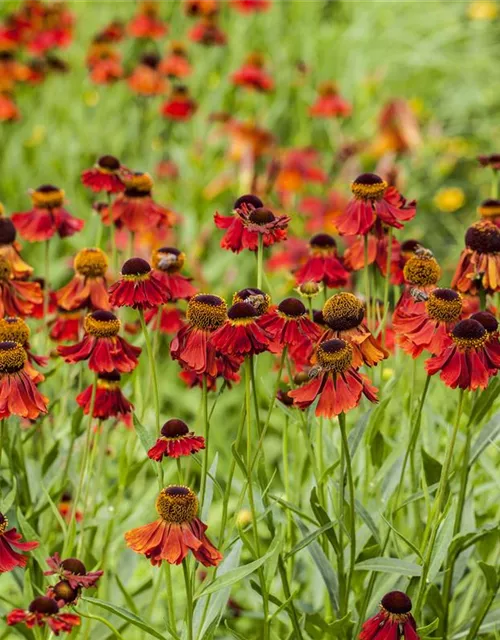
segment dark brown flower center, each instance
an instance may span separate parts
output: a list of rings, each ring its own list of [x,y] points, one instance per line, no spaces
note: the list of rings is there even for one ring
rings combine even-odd
[[[6,218],[0,217],[0,245],[4,245],[11,244],[15,241],[16,235],[16,230],[14,225],[10,218]]]
[[[394,591],[385,595],[382,599],[381,604],[389,613],[398,614],[405,614],[410,612],[412,608],[412,603],[410,598],[404,593],[400,591]]]
[[[256,209],[263,207],[263,202],[257,196],[250,194],[245,194],[247,195],[240,196],[235,202],[233,206],[234,210],[240,209],[243,205]]]
[[[352,364],[352,360],[353,354],[351,345],[345,341],[340,339],[332,339],[320,343],[316,350],[316,356],[318,364],[324,369],[336,373],[344,373]]]
[[[39,613],[49,615],[56,615],[59,611],[59,607],[54,599],[46,596],[39,596],[32,601],[29,606],[29,611],[33,613]]]
[[[350,293],[344,292],[335,295],[328,299],[325,304],[322,312],[324,321],[332,330],[341,331],[352,329],[360,325],[364,317],[364,307],[362,302],[354,295]]]
[[[485,199],[479,206],[477,210],[479,214],[482,218],[494,218],[500,215],[500,200],[496,199]]]
[[[79,559],[75,558],[69,558],[62,561],[61,565],[63,569],[68,571],[75,575],[83,575],[87,574],[85,565]]]
[[[4,514],[0,513],[0,537],[4,534],[8,527],[8,520],[6,516]]]
[[[417,240],[412,239],[408,239],[401,244],[401,253],[405,254],[409,253],[411,254],[415,252],[421,245],[420,244]]]
[[[489,221],[483,220],[472,225],[467,231],[465,237],[465,242],[467,246],[474,251],[487,254],[500,252],[500,229],[493,223]]]
[[[153,52],[142,55],[141,60],[141,64],[142,64],[153,69],[157,68],[159,64],[161,59],[159,55]]]
[[[139,257],[134,257],[126,260],[122,267],[121,271],[122,275],[127,276],[143,276],[151,271],[151,267],[147,261]]]
[[[62,600],[66,603],[70,603],[75,601],[79,594],[79,589],[73,589],[70,585],[66,580],[62,580],[56,584],[53,588],[54,594],[58,600]]]
[[[247,319],[252,319],[258,316],[256,309],[249,303],[245,302],[237,302],[230,307],[227,313],[228,317],[232,320]]]
[[[2,341],[0,344],[0,373],[15,373],[22,370],[27,359],[27,354],[23,347],[18,343],[11,341]]]
[[[313,310],[313,319],[314,323],[319,325],[323,327],[327,326],[323,315],[323,311],[321,310]]]
[[[356,198],[366,200],[377,200],[381,198],[387,189],[387,183],[378,175],[371,173],[366,173],[359,175],[351,185],[351,189]]]
[[[97,163],[99,167],[111,172],[115,172],[119,170],[121,166],[119,160],[115,157],[111,155],[104,155],[99,158]]]
[[[493,333],[497,331],[498,327],[498,321],[492,313],[485,311],[481,311],[473,314],[470,319],[476,320],[478,322],[483,326],[488,333]]]
[[[275,216],[272,211],[264,207],[259,207],[250,212],[249,216],[249,220],[253,223],[259,225],[264,225],[272,222],[275,220]]]
[[[336,249],[336,242],[334,238],[330,235],[325,233],[321,233],[313,236],[310,240],[310,245],[312,248],[329,249]]]
[[[227,315],[227,306],[224,300],[218,296],[210,294],[198,294],[190,298],[186,314],[189,323],[198,329],[206,331],[213,331],[222,325],[226,319]]]
[[[479,349],[484,345],[488,338],[488,333],[482,324],[476,320],[472,319],[467,319],[461,321],[456,324],[451,334],[453,341],[461,350],[474,349]]]
[[[169,438],[176,438],[185,435],[189,433],[189,429],[185,422],[179,419],[170,419],[162,426],[161,432],[162,436]]]
[[[298,299],[290,297],[291,298],[287,298],[280,303],[278,307],[278,311],[284,315],[291,318],[298,318],[303,316],[307,313],[305,305]]]
[[[121,374],[117,371],[115,370],[111,372],[103,372],[98,374],[98,379],[103,380],[110,382],[119,382],[121,379]]]
[[[120,327],[120,321],[112,312],[101,310],[97,310],[85,316],[84,323],[84,329],[88,334],[98,338],[107,338],[116,336],[118,334]]]
[[[198,499],[192,490],[187,487],[182,486],[172,485],[162,490],[158,496],[156,503],[156,509],[161,518],[168,523],[179,524],[191,522],[196,517],[198,510]]]
[[[445,323],[455,322],[459,319],[462,312],[462,298],[456,291],[449,289],[437,289],[430,293],[426,305],[427,312],[430,318],[437,321]]]

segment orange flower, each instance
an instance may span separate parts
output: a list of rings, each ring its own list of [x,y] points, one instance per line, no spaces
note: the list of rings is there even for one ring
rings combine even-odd
[[[318,92],[319,94],[315,103],[310,108],[310,115],[317,117],[323,118],[346,117],[350,115],[352,111],[352,106],[340,96],[336,84],[331,82],[326,82],[319,86]]]
[[[60,307],[69,311],[81,308],[84,306],[96,309],[110,310],[107,288],[106,273],[109,261],[103,251],[97,248],[87,248],[78,252],[74,260],[75,275],[69,283],[56,292],[57,303]]]
[[[500,230],[494,223],[487,220],[482,220],[473,224],[467,231],[465,237],[466,248],[462,251],[459,262],[452,281],[452,287],[457,289],[461,292],[476,295],[481,288],[488,293],[500,292]]]
[[[12,316],[27,316],[31,315],[36,305],[42,303],[43,299],[42,291],[39,283],[35,282],[23,282],[12,279],[12,270],[6,258],[0,255],[0,317],[5,315]]]
[[[0,342],[0,419],[8,418],[11,414],[34,421],[41,413],[47,413],[47,407],[48,399],[38,391],[31,377],[26,369],[27,357],[26,351],[20,344],[10,341]]]
[[[142,56],[139,65],[133,71],[127,82],[130,88],[137,94],[143,96],[153,96],[163,94],[167,88],[167,82],[162,76],[159,69],[160,57],[155,53],[150,53]]]
[[[205,534],[207,527],[197,516],[198,510],[198,499],[192,490],[183,486],[170,485],[161,491],[156,501],[156,509],[160,518],[156,522],[128,531],[125,535],[126,544],[137,553],[145,555],[151,562],[152,566],[159,566],[164,560],[170,564],[180,564],[191,550],[195,558],[205,566],[217,566],[222,559],[222,555],[212,544]]]
[[[23,261],[19,253],[19,246],[16,240],[16,229],[11,219],[0,216],[0,256],[5,258],[11,267],[12,277],[15,279],[25,280],[31,276],[33,272],[33,268]],[[3,213],[3,209],[0,204],[0,213]]]

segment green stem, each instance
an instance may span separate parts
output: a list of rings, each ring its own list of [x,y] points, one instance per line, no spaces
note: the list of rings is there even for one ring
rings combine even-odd
[[[193,640],[193,602],[192,597],[191,582],[189,574],[189,570],[187,565],[187,561],[185,558],[182,563],[185,586],[186,596],[186,604],[187,626],[187,640]]]
[[[389,292],[391,276],[392,245],[393,233],[393,228],[389,226],[388,237],[387,262],[386,267],[386,273],[384,286],[383,307],[383,315],[381,323],[382,341],[384,348],[386,344],[386,327],[388,315],[389,296]]]
[[[257,262],[257,288],[262,289],[263,265],[263,234],[259,233],[258,236]]]
[[[98,374],[95,372],[92,388],[91,399],[89,408],[88,421],[85,439],[83,457],[80,469],[79,481],[72,505],[70,521],[68,528],[68,534],[75,519],[78,505],[83,488],[83,484],[87,474],[87,468],[89,453],[89,449],[91,437],[93,414],[95,406],[95,402],[97,389]],[[67,549],[68,555],[71,555],[72,549]],[[83,525],[82,527],[82,538],[83,536]],[[82,517],[85,517],[84,512]]]
[[[494,169],[492,172],[491,193],[491,198],[494,199],[498,199],[498,171]]]
[[[433,507],[430,516],[428,524],[424,533],[423,543],[421,548],[425,551],[422,573],[415,609],[416,615],[420,612],[423,602],[431,558],[439,527],[441,514],[444,503],[447,485],[453,457],[454,448],[460,424],[462,413],[464,394],[464,390],[460,389],[459,399],[455,423],[449,440],[438,487]]]
[[[143,309],[138,310],[142,332],[144,336],[147,354],[150,363],[150,367],[153,385],[153,390],[155,407],[156,421],[156,432],[160,432],[160,412],[159,391],[158,387],[156,366],[149,333],[145,321]]]
[[[344,455],[349,491],[350,511],[349,516],[350,520],[349,524],[350,534],[350,565],[346,582],[346,606],[348,608],[349,594],[355,566],[356,554],[356,539],[355,516],[355,496],[351,457],[348,442],[346,426],[346,418],[344,413],[340,413],[338,417],[342,440],[342,447],[344,451]],[[341,481],[343,485],[343,477]]]
[[[116,275],[118,271],[117,256],[116,232],[116,227],[114,222],[111,222],[110,233],[111,252],[112,258],[111,262],[112,270],[113,275]]]
[[[165,580],[167,600],[167,604],[169,620],[169,625],[174,629],[176,629],[176,618],[174,602],[172,581],[171,574],[171,568],[169,563],[165,561],[164,566]]]
[[[204,430],[205,448],[203,459],[200,495],[200,504],[203,505],[205,497],[207,479],[208,473],[209,449],[210,423],[208,413],[208,398],[207,379],[207,375],[204,373],[202,383],[202,409]]]
[[[477,640],[478,634],[479,629],[482,623],[494,601],[496,596],[496,591],[492,591],[487,594],[484,600],[482,605],[478,611],[471,627],[465,640]]]
[[[77,614],[82,617],[88,619],[97,621],[104,625],[111,630],[115,637],[120,640],[124,640],[124,637],[120,633],[109,621],[104,618],[100,616],[93,615],[86,613],[84,613],[80,610],[76,610]]]
[[[48,316],[50,296],[50,239],[45,242],[44,247],[45,250],[44,255],[44,276],[43,299],[43,311],[45,335],[45,348],[47,348],[49,343],[49,320]]]

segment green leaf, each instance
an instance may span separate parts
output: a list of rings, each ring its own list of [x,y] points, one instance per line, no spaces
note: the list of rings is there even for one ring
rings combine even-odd
[[[324,509],[320,504],[317,495],[317,490],[315,486],[311,492],[310,501],[311,507],[320,524],[325,525],[328,523],[332,522]],[[339,552],[340,547],[334,528],[325,529],[325,535],[336,553]]]
[[[155,439],[148,432],[139,420],[136,414],[134,412],[133,419],[134,427],[146,454],[149,450],[155,443]]]
[[[305,548],[310,544],[318,537],[329,529],[333,528],[333,522],[329,522],[312,532],[301,540],[293,547],[291,551],[286,554],[284,558],[285,562],[287,560],[301,550]]]
[[[233,584],[242,580],[247,576],[251,574],[258,569],[275,554],[278,553],[281,542],[280,538],[276,537],[266,553],[256,560],[236,569],[229,571],[224,574],[219,576],[214,580],[198,594],[195,596],[195,600],[231,586]]]
[[[371,462],[376,468],[380,467],[384,459],[385,441],[383,436],[378,430],[375,434],[371,441],[370,448]]]
[[[323,550],[319,544],[314,540],[307,548],[322,577],[327,589],[332,607],[338,615],[339,607],[339,586],[337,576]],[[310,533],[306,526],[301,520],[297,518],[297,523],[303,535],[306,536]]]
[[[429,486],[439,482],[441,475],[442,467],[441,463],[434,458],[430,455],[422,447],[421,451],[423,468],[427,484]]]
[[[45,545],[41,542],[40,538],[32,527],[25,518],[20,509],[17,509],[17,518],[22,534],[27,541],[39,541],[39,546],[31,552],[40,567],[43,571],[47,570],[46,558],[50,555]]]
[[[44,458],[42,465],[42,476],[44,476],[50,468],[57,458],[59,451],[59,441],[56,440],[53,445]]]
[[[165,640],[165,637],[148,624],[140,617],[125,609],[114,604],[95,598],[82,596],[81,600],[97,606],[125,620],[131,624],[152,636],[161,640]]]
[[[15,478],[13,475],[12,479],[13,485],[10,491],[5,497],[0,504],[0,512],[7,513],[12,506],[15,500],[17,491],[17,483]]]
[[[73,439],[79,436],[81,432],[80,427],[84,415],[83,408],[79,407],[74,411],[71,422],[71,432]]]
[[[138,611],[133,598],[129,593],[117,574],[114,574],[115,579],[117,584],[120,591],[124,597],[128,607],[130,608],[135,615],[137,615]]]
[[[356,423],[354,427],[350,432],[348,436],[348,442],[351,459],[353,458],[361,442],[369,423],[373,409],[371,409],[363,414]]]
[[[477,425],[482,421],[492,406],[497,397],[500,393],[500,379],[495,378],[490,381],[487,388],[481,392],[473,406],[469,420],[469,425]],[[497,415],[495,420],[500,423]]]
[[[449,509],[446,518],[442,523],[434,546],[431,558],[428,576],[428,581],[433,582],[439,572],[440,568],[448,553],[450,544],[453,537],[454,519],[450,510]]]
[[[218,453],[216,453],[213,460],[212,464],[210,467],[206,483],[205,498],[203,504],[202,517],[202,521],[208,521],[208,516],[213,498],[214,488],[214,482],[212,478],[216,478],[217,469],[218,463]]]
[[[422,556],[418,548],[407,538],[398,530],[393,526],[389,520],[388,520],[382,515],[383,519],[392,531],[417,555],[422,559]]]
[[[422,567],[411,562],[389,557],[380,557],[358,562],[355,566],[355,570],[372,571],[386,573],[392,573],[407,576],[420,576],[422,572]]]
[[[488,589],[490,592],[494,593],[498,590],[499,584],[499,576],[496,568],[479,560],[478,564],[485,577]]]
[[[500,415],[497,413],[482,429],[472,446],[469,462],[469,467],[471,467],[486,448],[495,441],[500,434]]]
[[[419,627],[417,630],[418,634],[423,636],[431,633],[437,629],[439,625],[439,618],[435,618],[433,622],[423,627]]]

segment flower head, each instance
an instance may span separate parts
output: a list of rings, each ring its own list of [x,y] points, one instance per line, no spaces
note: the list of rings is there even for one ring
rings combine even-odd
[[[256,355],[267,350],[270,344],[270,338],[268,334],[259,324],[259,313],[250,302],[235,302],[227,312],[227,318],[223,325],[214,332],[210,339],[212,344],[218,352],[228,356],[247,356]]]
[[[183,268],[185,260],[185,253],[174,247],[163,247],[154,251],[152,257],[152,266],[158,275],[164,286],[169,299],[173,301],[181,299],[189,299],[197,292],[196,288],[191,284],[189,279],[179,273]]]
[[[47,413],[47,407],[48,399],[37,390],[32,376],[26,366],[28,359],[26,351],[19,343],[11,341],[2,341],[0,345],[0,419],[15,415],[34,420],[42,413]]]
[[[340,233],[344,235],[364,235],[370,231],[377,221],[383,224],[399,229],[403,228],[403,223],[412,219],[416,213],[416,202],[407,203],[398,191],[377,175],[370,173],[366,173],[357,177],[351,185],[353,196],[344,213],[336,219],[336,225]]]
[[[183,421],[179,419],[170,419],[162,426],[161,433],[154,446],[148,452],[148,456],[152,459],[159,462],[165,457],[174,458],[178,458],[182,456],[188,456],[205,448],[205,441],[203,437],[195,435]]]
[[[309,407],[319,397],[315,415],[330,418],[352,409],[358,405],[363,394],[372,402],[377,402],[377,389],[371,386],[368,379],[356,371],[353,367],[353,349],[349,343],[341,339],[333,339],[320,342],[315,351],[314,357],[316,365],[312,379],[305,384],[289,392],[289,396],[294,399],[294,404],[302,409]]]
[[[500,364],[500,360],[497,340],[491,342],[488,332],[481,323],[473,318],[459,321],[450,332],[451,343],[439,354],[435,355],[425,362],[425,368],[429,375],[433,375],[439,372],[441,379],[448,387],[475,390],[479,388],[483,389],[487,387],[490,378],[497,374]]]
[[[227,317],[227,306],[225,301],[217,295],[199,293],[192,297],[189,301],[187,311],[187,325],[181,328],[171,344],[171,354],[173,359],[178,360],[182,367],[200,375],[205,374],[215,377],[217,373],[216,350],[211,341],[211,334],[224,324]]]
[[[83,185],[95,192],[119,193],[125,190],[125,184],[123,180],[124,169],[119,161],[116,157],[109,155],[104,155],[99,158],[93,167],[82,172],[81,178]]]
[[[0,256],[4,258],[8,263],[11,269],[11,274],[14,279],[25,280],[31,276],[33,272],[33,268],[22,259],[19,252],[19,246],[16,240],[16,229],[11,219],[0,215]],[[0,214],[4,212],[0,204]]]
[[[338,257],[335,239],[331,236],[325,233],[320,233],[312,237],[310,241],[310,255],[307,261],[295,274],[297,284],[302,284],[309,281],[320,282],[329,288],[340,288],[345,286],[349,276],[348,272],[344,267]]]
[[[31,551],[39,546],[39,542],[21,542],[22,535],[18,533],[15,528],[8,530],[9,523],[7,518],[4,514],[0,513],[0,573],[11,571],[16,567],[25,567],[28,560],[28,556],[23,555],[15,551],[15,549],[26,552]]]
[[[314,117],[325,118],[347,117],[351,115],[352,107],[345,99],[340,96],[337,85],[332,82],[325,82],[318,88],[318,96],[315,102],[310,108],[310,115]]]
[[[389,353],[372,334],[363,323],[365,312],[363,303],[353,294],[346,292],[342,292],[333,296],[326,301],[322,311],[322,318],[328,329],[322,334],[322,340],[335,338],[346,340],[351,344],[353,351],[353,368],[358,368],[363,364],[373,366],[388,357]]]
[[[467,231],[465,235],[465,242],[466,246],[462,253],[452,281],[452,287],[457,289],[461,292],[476,295],[481,288],[488,293],[493,293],[500,290],[500,229],[491,220],[482,220],[473,224]]]
[[[117,196],[111,207],[113,223],[122,225],[132,232],[144,232],[156,227],[171,227],[175,220],[174,214],[168,209],[155,202],[152,196],[153,180],[148,173],[137,172],[124,176],[125,190]]]
[[[12,277],[12,268],[6,257],[0,255],[0,317],[5,315],[12,316],[27,316],[32,315],[37,305],[43,303],[43,295],[39,282],[29,282],[14,280]]]
[[[269,92],[273,90],[274,86],[274,82],[271,76],[265,71],[264,64],[264,57],[259,53],[251,53],[240,69],[233,73],[231,77],[233,84],[261,92]]]
[[[218,228],[227,230],[221,241],[221,248],[238,253],[245,249],[257,251],[259,234],[263,236],[263,246],[269,246],[287,238],[287,228],[290,218],[283,215],[277,216],[271,211],[265,207],[260,199],[252,194],[248,194],[237,199],[233,206],[233,215],[226,216],[216,213],[214,217],[215,224]]]
[[[178,85],[173,90],[169,99],[161,106],[160,113],[166,118],[173,121],[187,121],[193,116],[196,111],[198,106],[197,103],[190,95],[187,87],[183,85]]]
[[[118,307],[127,306],[142,310],[147,309],[155,308],[168,301],[168,294],[165,290],[162,281],[157,272],[152,270],[148,262],[141,258],[135,257],[127,260],[122,267],[120,280],[112,285],[109,290],[109,299],[111,304]]]
[[[477,209],[477,211],[481,219],[486,220],[490,220],[494,222],[497,226],[500,219],[500,200],[496,199],[489,198],[481,202]]]
[[[110,307],[107,290],[106,272],[108,267],[108,260],[106,255],[100,248],[86,248],[79,251],[75,257],[74,262],[75,275],[69,283],[56,292],[57,305],[69,311],[83,307],[108,310]]]
[[[377,640],[403,638],[406,640],[420,640],[416,630],[416,624],[411,612],[412,604],[410,599],[405,593],[398,591],[394,591],[385,595],[382,599],[379,612],[363,624],[359,640]]]
[[[62,561],[57,551],[53,556],[47,559],[47,563],[51,570],[44,572],[45,576],[57,575],[62,579],[68,582],[71,588],[75,589],[80,588],[88,589],[95,586],[102,575],[103,571],[88,572],[83,562],[77,558],[68,558]]]
[[[136,552],[143,554],[150,560],[152,565],[161,565],[163,560],[171,564],[180,564],[191,550],[195,558],[205,566],[217,566],[223,557],[212,544],[205,534],[207,527],[197,516],[199,506],[197,497],[192,490],[184,486],[170,485],[161,491],[156,501],[156,510],[160,518],[156,522],[128,531],[125,535],[126,544]]]
[[[84,225],[84,221],[73,217],[63,206],[65,196],[64,191],[52,185],[42,185],[37,189],[30,191],[33,207],[29,212],[16,213],[12,214],[12,221],[23,238],[32,242],[49,240],[56,232],[62,238],[70,236],[82,229]]]
[[[131,426],[131,417],[134,406],[123,394],[120,387],[121,376],[119,372],[115,370],[110,372],[103,372],[98,374],[94,404],[93,417],[99,420],[106,420],[113,417],[124,422],[127,426]],[[77,404],[83,408],[85,416],[89,414],[92,403],[93,385],[91,385],[78,395],[76,399]]]
[[[271,303],[271,299],[269,295],[263,291],[257,288],[246,288],[234,293],[232,303],[245,302],[251,304],[256,310],[258,315],[261,316],[269,310]]]
[[[60,613],[60,609],[55,599],[45,596],[37,596],[30,604],[28,610],[16,609],[11,612],[7,615],[7,625],[12,626],[23,622],[28,628],[48,626],[55,636],[59,636],[60,632],[71,633],[74,627],[79,626],[81,622],[80,618],[77,614]]]
[[[88,360],[90,369],[95,372],[100,373],[117,371],[121,373],[131,372],[138,364],[137,356],[141,353],[141,349],[130,344],[124,339],[118,335],[121,325],[120,321],[112,312],[104,310],[97,310],[88,314],[84,320],[85,337],[78,343],[70,346],[59,346],[57,351],[68,364]]]
[[[6,316],[0,320],[0,342],[9,341],[20,344],[26,350],[27,360],[25,364],[25,369],[36,385],[44,380],[44,376],[33,367],[33,363],[42,367],[47,365],[48,357],[37,356],[31,351],[30,340],[31,330],[23,318]]]

